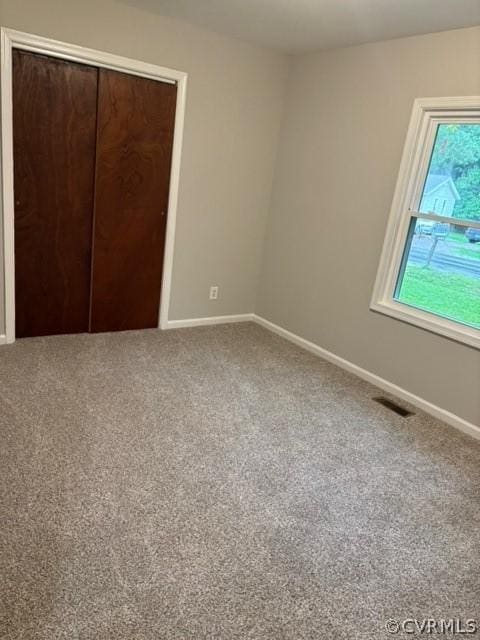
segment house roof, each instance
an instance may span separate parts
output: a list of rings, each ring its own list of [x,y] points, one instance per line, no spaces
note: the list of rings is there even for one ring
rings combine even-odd
[[[426,181],[424,191],[424,196],[429,195],[435,191],[441,186],[447,182],[456,200],[460,200],[460,196],[451,177],[447,175],[437,174],[429,174]]]

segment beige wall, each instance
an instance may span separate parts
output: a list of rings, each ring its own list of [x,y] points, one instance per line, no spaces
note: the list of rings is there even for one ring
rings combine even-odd
[[[292,68],[265,247],[263,270],[258,296],[257,313],[374,373],[476,424],[480,424],[480,355],[478,351],[370,311],[369,305],[413,100],[418,97],[480,94],[480,29],[476,28],[374,44],[297,58]]]
[[[141,11],[111,0],[0,0],[0,25],[106,51],[185,71],[189,74],[185,135],[181,178],[170,318],[175,319],[253,312],[264,228],[268,211],[277,141],[289,61],[287,57],[179,22]],[[211,284],[220,285],[220,299],[214,302],[207,300]],[[0,279],[0,298],[3,302],[3,278]]]

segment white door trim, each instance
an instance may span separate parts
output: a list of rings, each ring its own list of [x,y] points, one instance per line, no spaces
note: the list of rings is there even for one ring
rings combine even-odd
[[[187,73],[107,53],[8,29],[2,27],[0,31],[1,61],[1,79],[0,83],[1,99],[1,167],[2,189],[0,201],[0,218],[2,223],[3,241],[5,296],[4,302],[6,342],[10,343],[15,341],[15,276],[14,247],[14,198],[12,96],[12,50],[16,48],[104,68],[111,69],[159,81],[177,83],[177,99],[167,224],[165,243],[159,325],[162,329],[167,328],[169,312],[178,196],[186,101]]]

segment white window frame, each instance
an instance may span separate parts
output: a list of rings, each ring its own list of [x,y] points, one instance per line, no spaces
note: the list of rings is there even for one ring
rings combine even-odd
[[[480,348],[480,330],[453,320],[448,319],[395,300],[394,295],[406,243],[409,226],[412,217],[441,222],[445,222],[445,216],[419,213],[418,211],[438,125],[451,122],[470,123],[480,123],[480,96],[470,97],[428,98],[415,100],[404,149],[373,294],[370,309],[474,347]],[[480,222],[455,220],[455,224],[470,227],[480,228]]]

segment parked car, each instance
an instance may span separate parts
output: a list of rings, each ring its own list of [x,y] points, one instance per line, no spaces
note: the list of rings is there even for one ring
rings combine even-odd
[[[415,229],[415,233],[421,235],[431,235],[433,230],[434,222],[422,219],[418,219],[416,223]]]
[[[466,229],[465,235],[470,243],[473,243],[480,242],[480,229],[471,227],[470,227]]]
[[[446,238],[448,235],[450,231],[450,224],[448,223],[442,223],[438,222],[433,225],[432,235],[439,238]]]
[[[424,219],[419,219],[416,224],[415,233],[422,235],[431,235],[435,237],[442,238],[446,238],[450,231],[450,224],[426,220]]]

